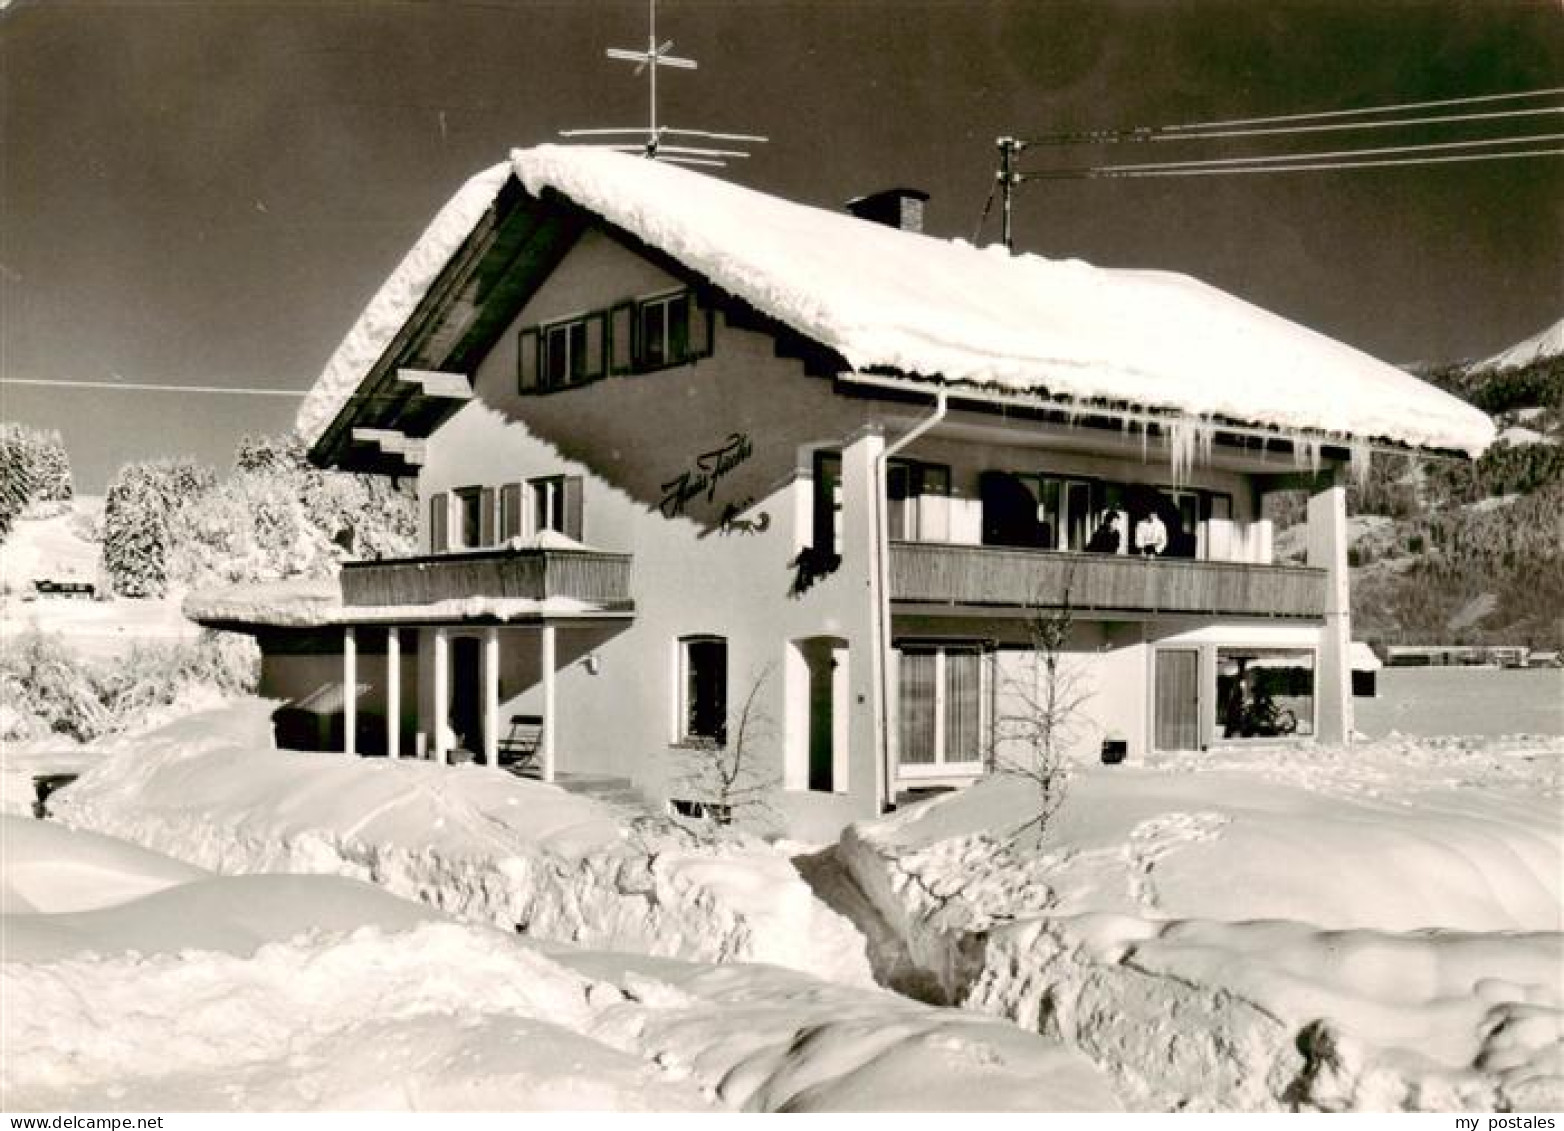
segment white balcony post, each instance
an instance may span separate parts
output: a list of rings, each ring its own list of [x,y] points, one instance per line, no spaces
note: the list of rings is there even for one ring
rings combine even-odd
[[[450,761],[449,732],[449,637],[447,627],[442,626],[435,628],[434,641],[433,704],[434,758],[439,763],[448,765]]]
[[[543,690],[543,718],[540,739],[540,758],[543,782],[552,782],[555,777],[555,656],[556,652],[555,625],[544,621],[541,630],[540,646]]]
[[[1324,622],[1318,656],[1316,719],[1318,740],[1325,743],[1350,744],[1355,724],[1351,689],[1350,652],[1351,631],[1347,525],[1345,501],[1346,489],[1339,466],[1323,474],[1310,493],[1307,512],[1307,564],[1327,570]]]
[[[344,627],[343,650],[343,752],[352,755],[356,753],[357,693],[357,663],[356,630],[352,624]]]
[[[483,670],[484,676],[484,756],[486,764],[492,768],[498,768],[500,663],[499,631],[497,627],[491,626],[485,629]]]
[[[386,649],[386,719],[387,723],[386,746],[388,759],[398,759],[401,755],[401,689],[400,685],[401,669],[401,650],[400,629],[393,625],[388,629]]]

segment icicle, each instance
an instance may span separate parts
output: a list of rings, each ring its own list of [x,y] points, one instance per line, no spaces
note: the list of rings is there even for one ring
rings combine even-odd
[[[1349,441],[1350,471],[1352,481],[1359,489],[1367,485],[1372,466],[1372,448],[1368,443],[1358,440]]]
[[[1196,465],[1209,465],[1213,455],[1216,427],[1210,420],[1181,418],[1171,421],[1168,426],[1170,464],[1175,485],[1182,485],[1188,480],[1189,474]]]
[[[1313,474],[1318,474],[1321,467],[1321,442],[1314,437],[1295,436],[1292,443],[1293,466],[1301,468],[1307,465]]]

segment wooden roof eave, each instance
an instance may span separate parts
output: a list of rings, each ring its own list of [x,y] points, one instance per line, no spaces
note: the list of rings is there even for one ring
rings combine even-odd
[[[578,210],[564,210],[530,196],[513,177],[503,186],[495,202],[451,258],[363,380],[310,449],[310,458],[319,465],[378,474],[410,474],[414,469],[404,459],[389,457],[375,444],[354,440],[354,429],[395,430],[413,439],[427,438],[465,403],[458,399],[428,395],[420,383],[398,379],[404,368],[469,373],[580,235],[585,223]]]

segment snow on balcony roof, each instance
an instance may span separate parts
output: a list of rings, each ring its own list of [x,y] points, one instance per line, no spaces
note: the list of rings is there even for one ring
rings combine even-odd
[[[1479,455],[1495,435],[1492,421],[1468,404],[1366,354],[1183,275],[1159,271],[1101,268],[911,233],[758,192],[681,167],[600,149],[549,145],[512,152],[511,161],[474,177],[441,212],[343,344],[301,409],[297,427],[311,441],[318,438],[372,366],[399,326],[442,266],[472,229],[512,169],[531,195],[551,189],[669,255],[730,293],[846,358],[849,365],[1082,403],[1113,402],[1199,420],[1222,420],[1361,442],[1386,441]]]
[[[276,582],[243,584],[188,593],[181,606],[185,618],[206,625],[248,625],[261,627],[318,628],[347,625],[393,625],[475,622],[528,623],[548,618],[622,616],[624,611],[567,597],[523,598],[477,596],[454,598],[423,604],[383,605],[343,605],[337,579],[298,579]]]

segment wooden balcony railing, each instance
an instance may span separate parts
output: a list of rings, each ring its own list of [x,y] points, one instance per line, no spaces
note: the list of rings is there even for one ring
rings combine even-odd
[[[1327,576],[1324,569],[1214,561],[1101,555],[934,543],[892,542],[891,549],[890,591],[894,601],[950,605],[993,606],[1059,606],[1067,593],[1072,609],[1134,613],[1184,613],[1284,617],[1317,617],[1324,614]]]
[[[502,549],[421,557],[347,563],[341,573],[343,600],[347,606],[419,605],[469,597],[542,599],[564,597],[615,608],[630,606],[630,555],[587,551],[544,549]]]

